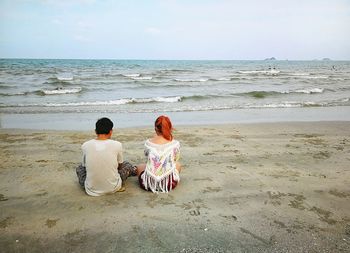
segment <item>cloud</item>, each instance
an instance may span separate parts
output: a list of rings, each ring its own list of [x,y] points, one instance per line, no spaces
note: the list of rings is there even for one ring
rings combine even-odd
[[[70,52],[77,54],[76,48],[91,47],[97,56],[102,52],[116,52],[117,57],[152,58],[195,58],[258,59],[273,55],[279,58],[300,59],[321,58],[325,55],[333,59],[349,59],[350,55],[349,49],[350,35],[348,31],[350,22],[350,0],[311,0],[305,1],[281,0],[246,0],[242,1],[222,0],[213,1],[205,0],[200,1],[168,0],[137,1],[95,0],[0,0],[0,39],[8,41],[14,54],[21,49],[26,49],[31,56],[31,51],[36,52],[34,45],[32,49],[27,44],[36,45],[38,41],[46,41],[52,49],[62,53],[64,57],[69,57]],[[74,49],[60,52],[63,44]],[[46,39],[34,37],[39,33],[45,35]],[[123,49],[117,51],[116,46]]]

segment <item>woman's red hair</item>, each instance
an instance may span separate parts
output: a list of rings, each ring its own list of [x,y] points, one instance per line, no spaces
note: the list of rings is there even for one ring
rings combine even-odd
[[[157,134],[161,134],[164,138],[170,141],[173,139],[172,133],[173,127],[172,129],[172,124],[170,120],[167,116],[162,115],[157,118],[155,122],[155,129],[157,133]]]

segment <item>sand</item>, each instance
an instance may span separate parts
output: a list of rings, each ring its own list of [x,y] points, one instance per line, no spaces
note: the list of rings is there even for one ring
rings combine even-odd
[[[175,136],[182,144],[182,178],[178,188],[167,194],[155,194],[139,189],[136,176],[128,179],[125,192],[99,197],[89,197],[78,186],[75,170],[81,159],[80,144],[94,137],[94,132],[14,130],[0,130],[1,159],[0,170],[0,252],[350,252],[350,122],[321,122],[295,123],[242,124],[238,125],[181,126],[176,129]],[[125,159],[133,163],[143,163],[143,140],[152,135],[152,128],[140,129],[116,129],[113,139],[123,142]]]

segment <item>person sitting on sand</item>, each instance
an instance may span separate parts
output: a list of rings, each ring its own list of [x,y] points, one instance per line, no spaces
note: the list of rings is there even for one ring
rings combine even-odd
[[[76,170],[80,185],[85,188],[86,194],[93,196],[100,196],[106,194],[125,191],[125,182],[128,176],[137,176],[137,167],[132,165],[128,162],[124,162],[123,159],[122,145],[120,142],[110,139],[113,131],[113,122],[107,118],[101,118],[96,123],[96,128],[95,130],[97,137],[82,144],[83,157],[81,165]]]
[[[140,188],[154,192],[168,192],[175,188],[180,180],[181,166],[179,162],[180,152],[180,144],[178,140],[173,139],[172,132],[173,128],[170,119],[166,116],[159,116],[155,122],[155,133],[154,137],[145,141],[145,155],[147,158],[147,163],[139,165],[137,171],[139,178]]]

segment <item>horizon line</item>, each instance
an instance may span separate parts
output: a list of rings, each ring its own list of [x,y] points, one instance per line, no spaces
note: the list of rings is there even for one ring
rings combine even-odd
[[[130,61],[325,61],[323,62],[330,61],[350,61],[350,59],[333,59],[326,57],[319,59],[278,59],[273,57],[262,59],[154,59],[156,58],[151,59],[129,58],[119,58],[121,59],[113,58],[43,58],[27,57],[29,58],[21,57],[0,57],[0,60],[109,60]],[[270,59],[273,58],[275,59]]]

